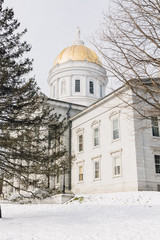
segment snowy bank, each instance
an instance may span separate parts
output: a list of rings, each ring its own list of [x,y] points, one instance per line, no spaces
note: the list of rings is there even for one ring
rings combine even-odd
[[[156,192],[131,192],[127,193],[117,193],[76,196],[75,199],[70,201],[66,204],[61,205],[53,204],[26,204],[22,205],[16,204],[2,204],[3,219],[0,219],[0,239],[7,240],[86,240],[155,240],[159,239],[160,213],[160,193]]]
[[[99,205],[118,206],[156,206],[156,205],[160,206],[160,192],[147,192],[143,191],[145,192],[131,192],[113,193],[101,194],[81,195],[76,195],[74,199],[69,202],[69,204],[80,205],[78,204],[89,205]]]

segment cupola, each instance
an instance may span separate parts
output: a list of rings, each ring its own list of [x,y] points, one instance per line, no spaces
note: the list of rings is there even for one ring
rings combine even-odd
[[[72,45],[62,50],[55,60],[53,66],[53,67],[50,71],[49,75],[48,82],[50,86],[50,97],[53,98],[68,102],[76,103],[82,105],[88,106],[104,96],[105,94],[105,88],[107,83],[106,72],[102,65],[102,63],[95,52],[91,49],[85,46],[84,47],[84,43],[80,38],[80,30],[78,26],[76,34],[76,39]]]

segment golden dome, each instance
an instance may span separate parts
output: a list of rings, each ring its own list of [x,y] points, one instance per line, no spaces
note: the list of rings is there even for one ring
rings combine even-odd
[[[71,46],[66,48],[59,54],[55,60],[53,65],[55,66],[55,65],[63,63],[69,61],[85,61],[85,60],[89,62],[98,64],[102,66],[102,64],[95,52],[91,49],[82,45],[73,45]]]

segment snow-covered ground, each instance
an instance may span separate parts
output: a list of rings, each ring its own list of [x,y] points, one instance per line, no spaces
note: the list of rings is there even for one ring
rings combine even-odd
[[[160,192],[130,192],[128,193],[120,193],[108,194],[90,195],[76,196],[75,200],[70,201],[66,204],[61,205],[45,204],[28,204],[23,205],[13,204],[2,204],[3,219],[0,219],[0,240],[79,240],[156,240],[160,240],[160,235],[159,231],[160,227]]]

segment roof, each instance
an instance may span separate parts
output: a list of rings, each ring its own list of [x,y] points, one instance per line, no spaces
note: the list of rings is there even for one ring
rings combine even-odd
[[[64,103],[65,104],[72,105],[80,107],[87,108],[85,105],[77,104],[69,102],[56,99],[53,99],[48,97],[48,100],[55,102]]]
[[[70,119],[72,120],[70,121],[74,120],[82,115],[83,115],[90,111],[96,107],[97,107],[107,100],[107,98],[108,98],[117,92],[121,90],[126,86],[124,85],[122,85],[122,86],[113,91],[105,96],[101,99],[91,105],[79,113]]]
[[[91,49],[83,45],[73,45],[66,48],[59,54],[55,60],[53,65],[56,66],[58,64],[59,64],[70,61],[87,61],[89,62],[98,64],[102,66],[102,64],[96,53]]]

